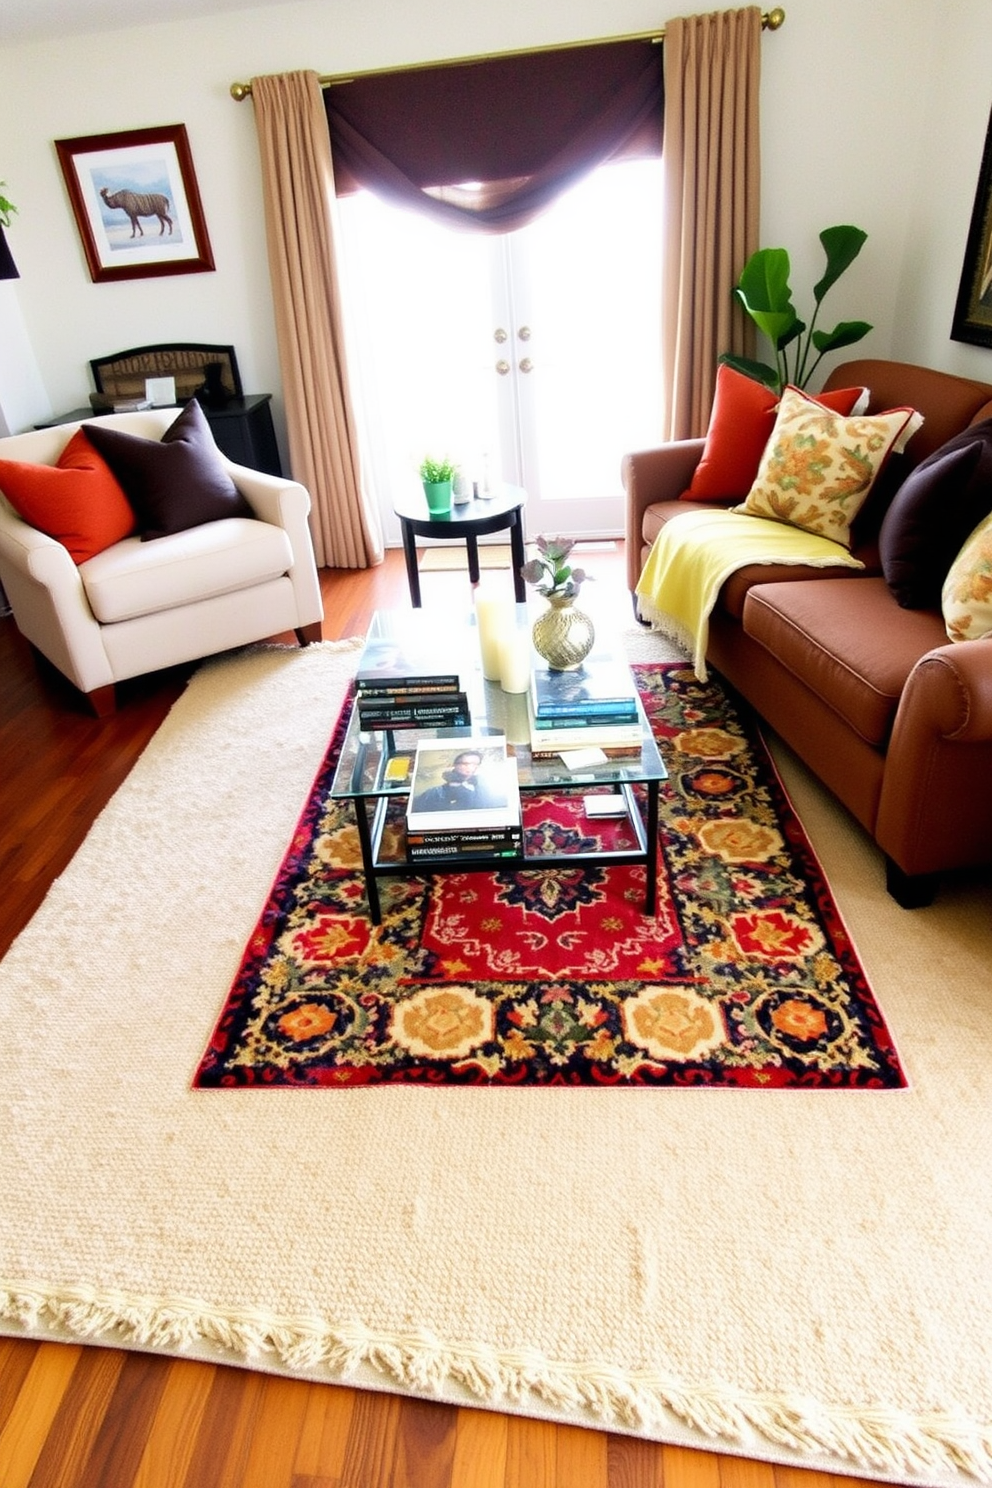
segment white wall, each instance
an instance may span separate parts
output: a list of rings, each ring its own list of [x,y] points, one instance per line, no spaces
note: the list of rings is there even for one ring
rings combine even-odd
[[[0,334],[0,389],[18,378],[24,389],[17,425],[87,402],[90,358],[133,345],[173,340],[234,343],[247,391],[274,391],[280,424],[279,377],[268,287],[252,105],[231,100],[230,82],[298,67],[336,72],[646,30],[665,18],[652,0],[505,0],[497,6],[442,0],[295,0],[272,7],[10,46],[0,56],[0,173],[20,210],[7,236],[22,276],[14,287],[30,350]],[[863,255],[829,300],[824,319],[867,318],[876,326],[863,351],[929,363],[992,381],[992,351],[951,343],[949,331],[992,95],[986,60],[990,0],[958,0],[939,8],[924,0],[789,0],[785,26],[763,40],[763,241],[789,247],[800,309],[821,267],[816,233],[833,222],[855,221],[870,233]],[[217,272],[98,285],[89,279],[52,143],[54,139],[179,122],[187,126],[217,266]]]

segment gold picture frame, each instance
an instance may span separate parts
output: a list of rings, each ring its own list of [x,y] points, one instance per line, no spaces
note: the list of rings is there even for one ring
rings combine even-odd
[[[210,271],[215,268],[185,126],[180,124],[59,140],[54,142],[91,278],[94,283]]]
[[[992,113],[989,122],[951,333],[954,340],[992,347]]]

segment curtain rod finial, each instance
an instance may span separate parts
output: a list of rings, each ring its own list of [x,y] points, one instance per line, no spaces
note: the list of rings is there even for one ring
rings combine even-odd
[[[774,31],[780,28],[784,22],[785,18],[785,12],[783,8],[778,7],[768,12],[765,24],[768,30]]]
[[[242,101],[251,94],[251,87],[250,83],[233,82],[230,87],[230,94],[235,101]]]

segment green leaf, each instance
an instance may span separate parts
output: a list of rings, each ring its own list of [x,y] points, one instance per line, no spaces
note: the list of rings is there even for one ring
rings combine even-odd
[[[738,281],[737,290],[742,302],[752,315],[756,311],[782,313],[792,309],[789,282],[790,264],[789,255],[783,248],[757,250],[747,262]]]
[[[813,344],[821,356],[829,352],[852,345],[861,340],[873,329],[872,324],[862,321],[839,322],[832,332],[814,331],[812,336]]]
[[[816,303],[820,303],[828,291],[856,258],[867,238],[867,233],[859,228],[849,225],[839,225],[822,231],[819,237],[827,258],[826,273],[814,287],[813,292]]]
[[[766,364],[731,353],[724,353],[718,359],[720,363],[728,365],[749,378],[768,387],[777,394],[782,390],[778,373],[776,369]]]

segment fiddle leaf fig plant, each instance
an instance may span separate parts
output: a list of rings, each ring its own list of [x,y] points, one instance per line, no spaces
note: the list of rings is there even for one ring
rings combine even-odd
[[[859,255],[867,235],[862,229],[846,224],[825,229],[819,236],[826,256],[826,270],[813,289],[814,308],[807,327],[794,308],[789,280],[791,266],[787,250],[780,248],[759,249],[745,265],[734,292],[747,314],[771,343],[775,354],[775,366],[727,353],[719,359],[780,394],[787,383],[804,389],[824,355],[859,342],[873,327],[865,321],[843,321],[827,332],[815,328],[823,298]]]

